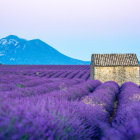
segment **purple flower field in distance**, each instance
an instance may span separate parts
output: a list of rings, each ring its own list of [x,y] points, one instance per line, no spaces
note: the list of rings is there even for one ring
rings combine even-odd
[[[108,81],[103,83],[98,80],[90,80],[90,65],[20,65],[16,66],[12,65],[1,65],[0,68],[0,140],[140,140],[140,87],[132,82],[126,82],[120,86],[114,81]]]

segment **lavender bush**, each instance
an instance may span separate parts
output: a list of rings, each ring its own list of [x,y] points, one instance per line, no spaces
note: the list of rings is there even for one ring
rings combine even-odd
[[[102,83],[98,80],[90,80],[90,65],[81,66],[83,65],[75,66],[69,65],[61,66],[57,65],[55,66],[51,65],[45,66],[10,66],[2,65],[0,68],[0,140],[140,140],[140,87],[132,82],[126,82],[120,88],[117,83],[113,81]]]
[[[120,89],[120,94],[118,97],[118,106],[116,114],[112,123],[112,128],[109,128],[107,133],[105,133],[105,135],[104,139],[114,139],[114,137],[115,136],[112,136],[110,132],[112,132],[116,137],[115,139],[118,140],[139,140],[140,138],[140,91],[139,86],[131,82],[127,82],[123,84]]]

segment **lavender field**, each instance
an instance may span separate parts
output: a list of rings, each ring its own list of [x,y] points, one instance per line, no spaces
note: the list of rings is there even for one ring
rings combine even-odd
[[[0,140],[140,140],[140,87],[132,82],[126,82],[120,87],[115,81],[109,81],[102,83],[98,80],[90,80],[90,66],[88,65],[38,65],[31,66],[27,65],[12,66],[2,65],[0,67]]]

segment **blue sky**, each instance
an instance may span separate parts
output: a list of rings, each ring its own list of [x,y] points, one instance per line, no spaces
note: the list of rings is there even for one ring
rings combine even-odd
[[[90,60],[92,53],[136,53],[140,61],[140,1],[138,0],[0,0],[0,15],[1,19],[0,26],[0,39],[8,35],[13,34],[26,39],[33,39],[38,38],[44,41],[52,46],[59,51],[66,55],[77,59],[86,60]]]

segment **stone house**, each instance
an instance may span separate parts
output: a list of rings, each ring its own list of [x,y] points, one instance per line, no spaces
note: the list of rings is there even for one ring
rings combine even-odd
[[[131,81],[139,85],[140,85],[140,67],[136,54],[93,54],[91,59],[90,72],[90,77],[91,79],[100,80],[101,82],[110,81],[115,81],[120,85],[127,81]]]

